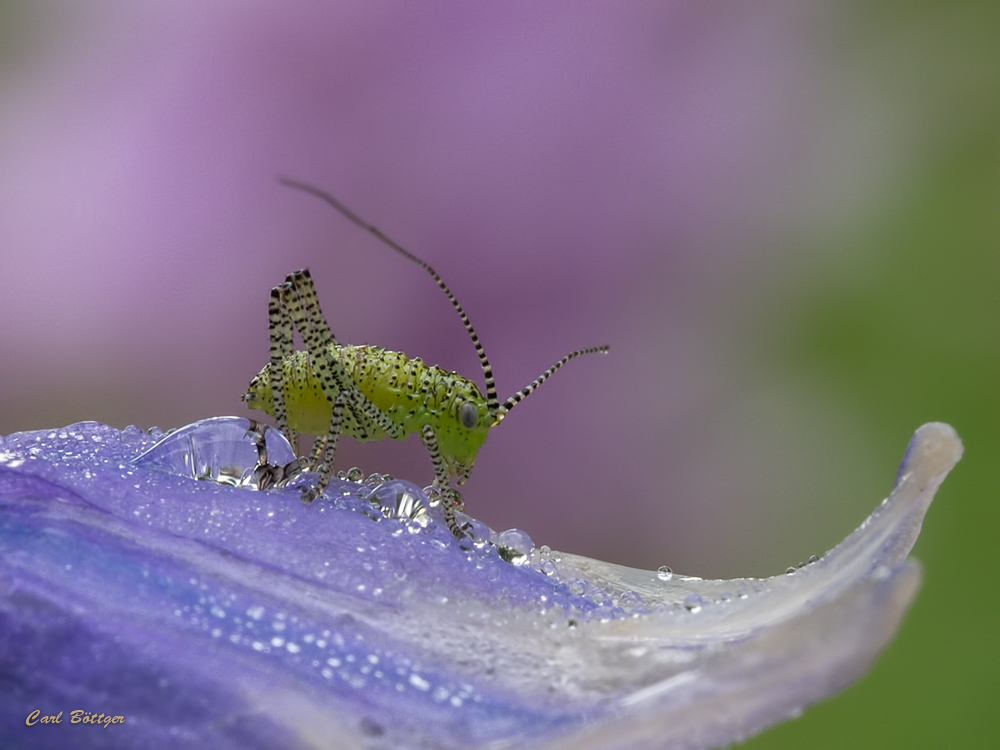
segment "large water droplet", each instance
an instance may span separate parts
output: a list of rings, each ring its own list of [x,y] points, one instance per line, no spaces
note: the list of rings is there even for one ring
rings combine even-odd
[[[185,477],[237,486],[255,486],[252,475],[258,461],[258,454],[252,438],[247,434],[250,427],[250,420],[237,417],[215,417],[196,422],[172,432],[134,460],[136,465]],[[291,463],[295,458],[292,448],[278,430],[266,429],[265,438],[269,463],[280,466]]]
[[[658,567],[657,576],[660,580],[665,581],[670,580],[673,576],[673,572],[671,568],[665,565]]]

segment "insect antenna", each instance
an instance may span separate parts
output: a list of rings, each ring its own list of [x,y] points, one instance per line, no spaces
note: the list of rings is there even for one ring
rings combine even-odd
[[[366,230],[387,245],[426,270],[451,302],[472,340],[481,364],[486,384],[486,398],[490,415],[500,414],[500,408],[492,369],[479,338],[467,315],[455,296],[436,271],[428,264],[407,250],[383,233],[380,229],[361,218],[331,194],[310,184],[289,178],[278,177],[279,184],[308,193],[328,203],[351,222]],[[529,392],[552,373],[548,372],[526,390]],[[551,368],[553,372],[565,362],[561,362]],[[583,352],[576,352],[564,359],[569,359]]]
[[[609,351],[610,346],[597,346],[574,351],[564,356],[528,385],[508,398],[499,408],[494,424],[499,424],[508,412],[516,405],[527,397],[553,374],[569,361],[583,355],[595,353],[605,353]]]

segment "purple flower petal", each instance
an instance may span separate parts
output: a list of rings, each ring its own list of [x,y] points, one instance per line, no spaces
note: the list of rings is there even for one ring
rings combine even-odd
[[[865,672],[894,633],[919,584],[919,567],[906,559],[934,492],[962,452],[956,433],[944,424],[925,424],[910,443],[895,489],[862,526],[822,559],[769,579],[709,580],[631,569],[537,547],[517,530],[497,535],[477,522],[472,540],[455,541],[420,488],[381,476],[364,483],[334,481],[323,500],[305,506],[296,487],[262,492],[192,477],[240,477],[257,455],[243,440],[247,420],[219,417],[176,432],[160,442],[133,427],[121,432],[97,423],[8,436],[0,446],[0,738],[19,747],[213,747],[218,748],[475,747],[718,747],[743,738],[840,689]],[[69,724],[73,711],[124,717],[119,725]],[[43,716],[62,715],[61,725],[24,723],[35,709]],[[280,437],[271,431],[270,453],[281,455]]]

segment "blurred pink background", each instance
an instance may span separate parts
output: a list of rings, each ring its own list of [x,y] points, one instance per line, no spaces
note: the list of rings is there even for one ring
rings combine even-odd
[[[909,434],[900,434],[897,455],[874,457],[857,417],[815,382],[794,379],[768,362],[775,329],[791,313],[799,276],[823,274],[824,261],[796,239],[850,221],[906,150],[898,116],[839,55],[837,8],[813,3],[480,4],[371,2],[336,3],[130,2],[24,6],[8,13],[0,99],[0,317],[0,434],[89,420],[170,428],[212,415],[245,414],[239,396],[267,356],[266,306],[269,289],[297,267],[311,267],[330,325],[341,340],[402,350],[482,382],[475,353],[453,310],[429,278],[312,198],[277,186],[275,176],[288,175],[323,186],[439,270],[468,311],[492,360],[502,398],[520,388],[570,349],[608,343],[612,353],[575,361],[514,411],[486,443],[465,493],[470,512],[496,528],[523,527],[539,544],[647,568],[663,564],[699,576],[770,575],[831,546],[867,514],[888,489]],[[413,438],[405,444],[341,444],[340,469],[356,464],[427,484],[432,472],[424,448]]]

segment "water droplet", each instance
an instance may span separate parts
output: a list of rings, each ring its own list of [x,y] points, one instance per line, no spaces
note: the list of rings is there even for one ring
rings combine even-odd
[[[540,571],[547,576],[554,577],[558,575],[558,569],[555,563],[551,560],[544,560],[539,567]]]
[[[362,482],[364,475],[363,470],[358,467],[352,467],[346,472],[345,477],[347,481],[358,483]]]
[[[808,560],[809,564],[817,562],[820,558],[816,555],[811,555]]]
[[[409,677],[409,683],[418,690],[427,691],[430,689],[431,685],[428,681],[416,673],[412,673]]]
[[[144,435],[143,431],[135,425],[129,425],[121,432],[121,438],[124,443],[131,445],[138,444]]]
[[[466,529],[470,539],[474,544],[476,548],[482,549],[489,543],[493,532],[485,523],[476,519],[469,517]]]
[[[786,575],[792,575],[796,574],[797,568],[793,566],[792,567],[788,567],[786,570]]]
[[[599,607],[606,607],[611,605],[612,601],[608,593],[602,589],[598,588],[594,588],[590,594],[590,598],[593,603]]]
[[[265,612],[265,608],[259,605],[255,605],[247,609],[246,614],[249,617],[254,620],[260,620],[263,616]]]
[[[517,529],[511,529],[498,534],[498,552],[503,559],[515,565],[522,565],[526,563],[534,545],[529,535],[524,531]]]
[[[628,612],[636,610],[644,609],[644,601],[638,593],[633,591],[626,591],[620,595],[618,602],[618,606]]]
[[[660,580],[665,581],[671,580],[673,576],[673,572],[671,568],[665,565],[658,567],[657,576]]]
[[[434,508],[438,507],[440,505],[442,496],[439,488],[432,485],[423,488],[424,495],[427,499],[429,507]]]
[[[698,595],[693,593],[687,595],[684,600],[684,606],[689,612],[694,613],[700,612],[704,604],[704,600]]]

